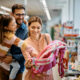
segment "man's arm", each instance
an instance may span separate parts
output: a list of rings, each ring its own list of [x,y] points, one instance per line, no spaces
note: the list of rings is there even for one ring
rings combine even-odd
[[[18,61],[21,61],[24,57],[23,56],[20,48],[15,46],[16,45],[12,45],[10,51],[11,54],[13,58],[14,59]]]
[[[14,57],[12,58],[18,61],[20,61],[23,57],[23,55],[21,54],[15,54],[11,57]]]

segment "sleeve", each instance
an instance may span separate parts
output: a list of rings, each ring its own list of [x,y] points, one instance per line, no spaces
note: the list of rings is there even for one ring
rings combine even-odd
[[[32,66],[32,62],[31,57],[32,57],[30,53],[32,53],[32,48],[28,46],[27,47],[26,49],[25,45],[25,43],[22,48],[21,48],[23,56],[24,56],[25,60],[25,65],[26,69],[30,69]]]
[[[12,56],[15,60],[20,61],[23,57],[23,55],[21,54],[16,54]]]
[[[24,42],[24,44],[23,44],[21,49],[22,51],[22,53],[25,59],[25,66],[28,70],[29,69],[33,66],[33,62],[32,58],[36,56],[32,56],[36,54],[36,53],[35,49],[31,46],[29,45]],[[27,45],[27,48],[26,46]]]
[[[22,53],[20,48],[14,45],[12,45],[10,49],[10,52],[13,58],[14,59],[18,61],[22,61],[21,60],[23,57]]]
[[[15,38],[12,45],[10,49],[10,53],[12,54],[12,57],[18,61],[20,61],[24,58],[23,57],[21,50],[21,47],[24,42],[24,41],[19,38],[15,36],[14,35]]]

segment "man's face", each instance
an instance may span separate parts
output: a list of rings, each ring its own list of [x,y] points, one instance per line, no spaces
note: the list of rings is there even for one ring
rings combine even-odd
[[[13,15],[15,19],[17,24],[20,25],[23,23],[25,14],[25,10],[23,9],[15,9],[15,10],[13,14]]]

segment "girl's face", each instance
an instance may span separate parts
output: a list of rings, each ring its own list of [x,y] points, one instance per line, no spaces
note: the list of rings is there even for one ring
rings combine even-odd
[[[30,36],[39,36],[41,31],[41,24],[38,22],[32,22],[30,26],[29,25],[29,30]]]
[[[7,29],[12,31],[15,32],[17,27],[14,17],[10,22],[7,28]]]

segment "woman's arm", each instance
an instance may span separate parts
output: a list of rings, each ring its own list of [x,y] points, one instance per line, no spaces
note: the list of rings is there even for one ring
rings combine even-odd
[[[23,49],[23,46],[21,49],[23,55],[25,59],[26,62],[29,58],[31,58],[30,52],[31,53],[32,52],[32,48],[30,47]]]
[[[22,50],[22,53],[25,59],[25,67],[28,69],[32,67],[32,63],[30,57],[31,59],[31,57],[28,51],[24,50],[26,51]]]
[[[24,44],[21,49],[23,55],[25,59],[25,67],[28,69],[32,67],[33,66],[32,63],[31,57],[32,58],[31,54],[33,50],[33,48],[25,43]]]

